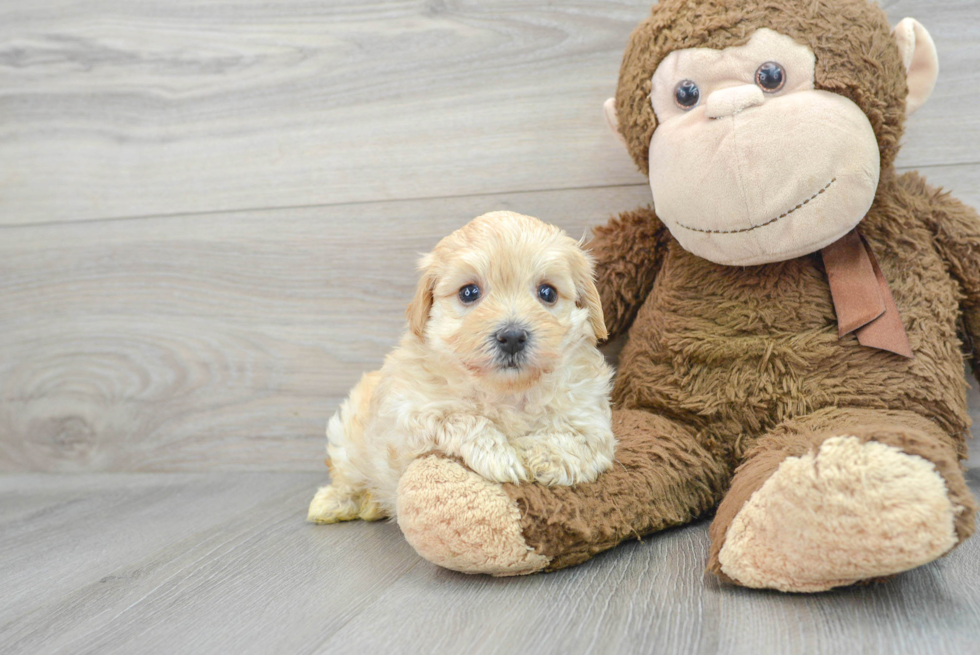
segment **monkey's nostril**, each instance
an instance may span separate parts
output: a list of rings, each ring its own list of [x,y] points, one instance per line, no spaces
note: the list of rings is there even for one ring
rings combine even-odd
[[[525,347],[528,335],[526,330],[509,326],[495,333],[495,338],[500,349],[504,352],[511,355],[518,353]]]

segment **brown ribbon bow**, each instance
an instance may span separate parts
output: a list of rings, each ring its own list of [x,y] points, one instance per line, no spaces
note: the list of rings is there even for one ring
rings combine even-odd
[[[909,358],[913,356],[900,314],[875,257],[866,241],[855,229],[836,242],[821,251],[837,316],[840,339],[853,332],[861,345],[891,352]]]

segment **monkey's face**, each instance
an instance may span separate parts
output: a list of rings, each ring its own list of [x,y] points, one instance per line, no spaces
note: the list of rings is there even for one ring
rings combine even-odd
[[[712,262],[728,265],[752,265],[786,260],[814,252],[841,238],[862,220],[874,200],[880,173],[880,157],[876,136],[868,119],[856,104],[844,96],[815,89],[814,52],[790,38],[765,28],[757,30],[746,45],[720,50],[697,48],[672,51],[660,64],[652,77],[651,100],[658,124],[649,147],[649,175],[656,212],[683,248]]]

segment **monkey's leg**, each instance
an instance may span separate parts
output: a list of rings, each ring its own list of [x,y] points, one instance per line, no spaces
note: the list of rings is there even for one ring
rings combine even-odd
[[[708,570],[743,586],[798,592],[812,592],[893,575],[919,566],[942,556],[973,533],[977,506],[967,487],[958,459],[965,456],[964,440],[950,436],[929,420],[909,412],[834,408],[785,423],[750,446],[711,525],[712,547]]]
[[[660,416],[637,410],[614,411],[613,428],[619,442],[613,466],[594,482],[575,486],[514,485],[490,483],[451,459],[430,455],[412,463],[400,481],[396,515],[405,537],[423,558],[444,567],[469,573],[516,575],[573,566],[627,539],[688,522],[718,504],[731,474],[726,464],[702,446],[691,429]]]

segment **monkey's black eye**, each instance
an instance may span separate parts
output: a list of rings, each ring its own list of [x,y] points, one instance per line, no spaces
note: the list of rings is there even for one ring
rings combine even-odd
[[[478,300],[481,294],[480,288],[475,284],[468,284],[459,289],[458,296],[461,302],[465,304],[470,304]]]
[[[538,290],[538,296],[545,304],[554,304],[558,298],[557,290],[552,286],[548,284],[542,284]]]
[[[768,62],[763,64],[757,69],[755,78],[757,85],[761,87],[765,93],[774,93],[778,91],[784,86],[786,79],[785,71],[781,65],[775,62]]]
[[[700,95],[700,91],[697,85],[691,80],[688,79],[680,81],[675,88],[675,101],[680,108],[688,110],[694,107],[699,103]]]

